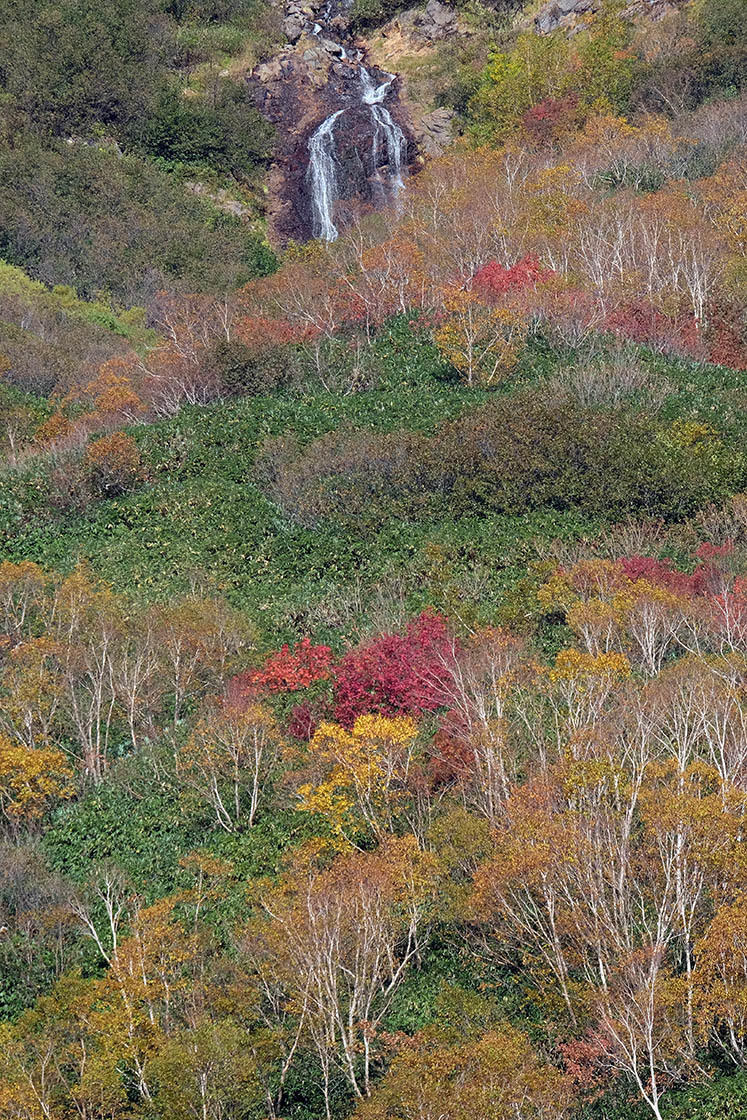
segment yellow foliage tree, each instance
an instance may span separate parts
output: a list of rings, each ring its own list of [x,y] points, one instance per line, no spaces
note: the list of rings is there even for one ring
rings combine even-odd
[[[439,351],[462,375],[467,385],[497,385],[513,372],[521,354],[527,335],[527,324],[525,318],[508,308],[490,308],[471,290],[451,289],[444,294],[445,319],[433,335]]]
[[[114,432],[96,440],[90,444],[86,452],[86,462],[90,479],[96,490],[102,497],[112,497],[120,495],[131,489],[144,478],[144,471],[139,451],[133,438],[123,432]]]
[[[52,748],[30,748],[25,745],[13,742],[6,736],[0,733],[0,811],[14,830],[23,824],[31,824],[40,819],[46,811],[55,801],[71,797],[74,792],[71,769],[63,752]]]
[[[520,1115],[523,1120],[561,1120],[570,1111],[572,1096],[569,1079],[558,1070],[540,1059],[523,1033],[508,1025],[503,1025],[475,1040],[452,1042],[443,1041],[432,1031],[425,1031],[408,1042],[370,1099],[360,1104],[354,1115],[354,1120],[420,1120],[424,1117],[437,1117],[441,1120],[459,1120],[468,1116],[473,1120],[512,1120]]]
[[[407,717],[392,718],[373,714],[358,717],[350,731],[334,723],[322,722],[309,745],[312,760],[321,766],[323,775],[318,782],[305,784],[299,790],[302,810],[323,814],[338,838],[347,841],[362,825],[368,825],[377,837],[392,830],[395,817],[408,801],[407,783],[414,757],[417,731],[414,721]]]

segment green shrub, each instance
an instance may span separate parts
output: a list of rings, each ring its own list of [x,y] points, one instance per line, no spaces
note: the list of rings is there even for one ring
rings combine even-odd
[[[259,236],[250,232],[238,218],[217,212],[214,207],[189,192],[173,177],[146,160],[118,155],[83,143],[46,148],[26,140],[11,150],[0,149],[0,256],[49,286],[74,277],[78,294],[86,298],[107,291],[120,305],[146,304],[158,288],[222,292],[272,268],[272,260]]]
[[[230,397],[265,394],[286,386],[294,381],[298,373],[299,363],[294,347],[279,345],[268,345],[259,351],[250,348],[240,341],[234,339],[229,341],[221,340],[216,348],[215,357],[222,395]]]
[[[737,91],[747,85],[747,22],[744,3],[740,0],[705,0],[697,11],[696,23],[697,65],[701,80],[701,96],[718,96]]]
[[[177,32],[177,45],[183,57],[191,63],[199,62],[223,55],[237,54],[246,39],[246,32],[242,28],[230,25],[186,24]]]
[[[23,131],[33,131],[38,137],[88,135],[97,126],[120,133],[147,114],[153,98],[161,85],[174,49],[173,28],[150,0],[61,0],[53,5],[31,0],[16,0],[6,7],[0,29],[0,69],[7,110]]]
[[[119,781],[115,774],[75,803],[58,812],[52,825],[43,838],[43,849],[51,866],[75,883],[82,883],[89,879],[98,864],[114,864],[127,875],[134,888],[152,900],[173,891],[183,880],[178,859],[205,841],[207,822],[187,813],[180,799],[178,787],[169,780],[167,765],[158,780],[144,766],[136,764]]]
[[[247,176],[253,175],[268,157],[271,130],[252,104],[247,87],[227,80],[221,80],[213,100],[185,99],[177,88],[168,88],[160,94],[141,127],[133,130],[133,136],[142,152],[176,163],[205,165],[218,171]]]
[[[683,1089],[671,1089],[661,1098],[661,1111],[663,1120],[740,1120],[747,1112],[747,1074],[741,1072],[736,1074],[715,1073],[712,1080]],[[581,1107],[574,1114],[574,1120],[646,1120],[652,1114],[647,1107],[632,1100],[630,1085],[621,1079],[592,1103]]]
[[[378,525],[391,518],[421,519],[436,516],[438,509],[448,507],[452,516],[483,516],[491,512],[518,515],[532,508],[579,509],[591,514],[606,513],[611,516],[644,513],[675,519],[688,515],[707,502],[724,498],[745,477],[742,457],[733,457],[705,426],[674,425],[671,430],[644,416],[621,409],[591,408],[526,391],[467,413],[429,437],[409,432],[333,431],[301,450],[289,436],[267,443],[259,465],[270,495],[301,525],[314,525],[325,519]]]
[[[362,29],[383,23],[393,15],[398,8],[405,6],[402,0],[353,0],[350,16],[351,26],[355,29]]]
[[[520,33],[511,47],[494,53],[481,75],[477,90],[469,101],[470,129],[473,139],[481,143],[500,143],[517,128],[527,110],[547,98],[561,98],[571,93],[578,95],[580,109],[599,109],[620,113],[626,112],[634,86],[635,58],[627,49],[630,32],[626,24],[613,17],[599,16],[589,27],[569,39],[562,30],[542,37],[529,31]]]

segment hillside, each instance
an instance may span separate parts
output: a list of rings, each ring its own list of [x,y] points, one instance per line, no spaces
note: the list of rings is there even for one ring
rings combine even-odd
[[[743,0],[480,2],[174,0],[83,3],[11,0],[0,44],[0,1120],[739,1120],[747,1109],[747,36]]]

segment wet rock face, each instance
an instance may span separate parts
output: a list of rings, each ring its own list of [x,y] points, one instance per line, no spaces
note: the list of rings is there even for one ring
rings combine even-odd
[[[327,118],[343,109],[334,125],[335,169],[335,224],[344,225],[354,211],[381,205],[385,199],[381,186],[387,175],[387,147],[371,107],[363,103],[362,70],[366,62],[363,46],[351,36],[348,23],[350,0],[290,0],[285,7],[284,26],[289,42],[273,59],[258,66],[248,79],[258,108],[277,128],[276,160],[268,179],[270,235],[276,244],[306,240],[318,233],[309,180],[309,140]],[[396,79],[387,87],[383,108],[405,135],[407,164],[415,160],[417,147],[404,112],[399,104]],[[373,83],[385,82],[387,75],[371,66]]]
[[[309,144],[312,136],[323,121],[340,107],[340,101],[347,102],[348,106],[335,124],[336,174],[337,199],[334,208],[334,223],[341,229],[357,214],[387,203],[380,184],[388,171],[385,146],[381,144],[375,159],[375,128],[370,112],[363,104],[350,104],[353,98],[359,97],[357,73],[353,78],[354,88],[345,99],[336,97],[335,92],[339,87],[337,75],[332,75],[330,82],[320,90],[321,97],[299,128],[289,129],[279,149],[271,182],[270,226],[274,241],[282,245],[291,240],[304,242],[316,234],[312,200],[309,161]],[[407,139],[406,163],[414,163],[417,153],[415,140],[406,133]]]

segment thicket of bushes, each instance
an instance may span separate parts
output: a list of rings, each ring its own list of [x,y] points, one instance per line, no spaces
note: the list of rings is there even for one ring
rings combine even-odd
[[[173,143],[185,126],[194,133],[207,118],[216,129],[230,121],[222,116],[222,98],[242,105],[244,134],[255,141],[245,151],[241,170],[251,172],[266,153],[267,127],[249,101],[244,88],[226,79],[220,86],[220,97],[211,104],[192,97],[185,101],[180,119],[165,125],[164,100],[181,88],[178,30],[181,24],[242,19],[247,36],[252,33],[252,19],[261,13],[262,6],[255,2],[199,5],[138,0],[63,0],[51,7],[36,0],[13,0],[0,33],[0,85],[5,95],[5,140],[31,131],[44,143],[49,137],[89,136],[104,133],[114,136],[124,146],[141,136],[150,122],[161,121],[161,132],[153,141],[152,154],[169,155],[158,143]],[[206,136],[201,143],[193,137],[196,156],[217,169],[233,170]]]
[[[0,182],[0,256],[48,284],[67,283],[86,297],[103,290],[125,304],[144,303],[158,287],[219,292],[264,272],[271,264],[271,256],[247,225],[190,194],[183,179],[233,177],[249,192],[268,162],[272,138],[270,128],[252,104],[245,84],[217,76],[209,90],[185,89],[187,58],[179,47],[179,27],[223,26],[229,19],[238,26],[242,40],[263,35],[264,6],[252,0],[207,4],[103,0],[45,5],[35,0],[13,0],[0,28]],[[197,52],[197,63],[208,57]]]
[[[106,292],[122,305],[145,304],[157,290],[164,287],[189,291],[223,291],[271,268],[272,258],[261,239],[236,217],[218,212],[214,207],[188,192],[179,181],[149,161],[84,144],[45,146],[26,140],[19,147],[0,149],[0,256],[47,284],[68,283],[84,298]]]
[[[564,105],[568,96],[574,98],[568,124],[593,110],[627,114],[634,111],[662,113],[671,117],[711,100],[732,97],[744,87],[747,73],[747,37],[742,0],[706,0],[671,12],[652,29],[638,29],[620,17],[614,3],[571,37],[563,27],[545,36],[524,31],[497,44],[487,64],[476,74],[467,66],[444,92],[445,99],[465,115],[470,134],[480,142],[499,143],[517,129],[534,107]]]
[[[645,415],[618,408],[593,408],[533,390],[488,404],[438,428],[431,437],[407,432],[331,432],[302,450],[288,437],[268,442],[259,463],[269,492],[284,511],[302,525],[314,525],[326,519],[375,525],[392,518],[432,518],[447,509],[454,518],[494,513],[521,514],[533,508],[578,509],[590,514],[622,515],[646,513],[672,520],[685,517],[709,501],[722,499],[745,481],[745,465],[705,426],[678,422],[668,427]]]
[[[605,371],[594,357],[532,341],[512,378],[497,391],[469,389],[450,379],[427,335],[398,318],[379,333],[372,349],[377,388],[345,394],[335,390],[335,349],[327,355],[330,391],[308,381],[304,394],[286,387],[274,392],[260,379],[259,394],[219,402],[208,408],[184,408],[172,418],[133,428],[146,481],[127,471],[113,491],[94,486],[84,458],[86,433],[68,449],[46,450],[3,470],[0,507],[0,547],[7,556],[67,570],[83,554],[106,579],[149,596],[168,596],[199,581],[222,586],[269,640],[305,631],[324,639],[356,629],[371,612],[388,619],[433,602],[489,622],[509,616],[521,622],[527,566],[553,538],[593,535],[610,520],[642,510],[677,520],[698,504],[745,488],[742,448],[746,437],[740,373],[631,349],[618,358],[626,366]],[[27,440],[49,413],[50,405],[17,395],[0,401],[9,419],[17,413]],[[269,499],[272,472],[287,489],[281,509]],[[346,349],[340,340],[341,382],[347,378]],[[263,447],[263,475],[254,465]]]

